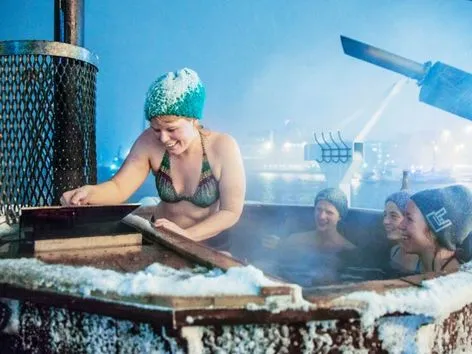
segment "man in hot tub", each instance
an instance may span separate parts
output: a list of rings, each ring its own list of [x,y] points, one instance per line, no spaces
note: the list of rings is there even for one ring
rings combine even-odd
[[[279,254],[278,261],[278,273],[287,280],[295,282],[303,286],[309,286],[319,284],[332,283],[339,279],[340,257],[341,252],[353,250],[355,246],[340,234],[338,230],[339,223],[347,215],[348,207],[346,195],[338,188],[327,188],[320,191],[316,196],[314,202],[314,213],[315,229],[306,232],[296,233],[289,236],[278,245],[277,250]]]
[[[292,234],[278,244],[277,240],[270,246],[284,249],[285,246],[300,246],[325,250],[336,251],[341,251],[353,249],[356,247],[340,234],[338,230],[339,223],[346,216],[348,209],[348,205],[346,195],[339,188],[327,188],[320,191],[316,196],[314,200],[314,213],[315,229],[309,231]]]

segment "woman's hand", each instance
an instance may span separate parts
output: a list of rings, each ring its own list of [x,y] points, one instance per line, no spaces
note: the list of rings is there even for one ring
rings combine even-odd
[[[187,231],[183,229],[173,222],[168,220],[169,219],[161,218],[154,221],[153,226],[156,228],[162,227],[166,230],[174,232],[185,237],[190,238],[190,236]]]
[[[92,187],[93,186],[87,185],[80,187],[63,193],[62,197],[60,199],[60,204],[64,206],[83,205],[89,204],[89,198]]]

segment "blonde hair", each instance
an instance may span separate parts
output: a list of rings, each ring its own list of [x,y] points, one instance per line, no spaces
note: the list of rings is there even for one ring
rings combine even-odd
[[[187,120],[187,121],[192,123],[200,133],[204,133],[205,128],[203,126],[199,121],[198,119],[186,117],[171,115],[162,115],[164,116],[159,116],[153,117],[150,121],[150,122],[155,119],[159,122],[166,123],[173,123],[181,119]]]

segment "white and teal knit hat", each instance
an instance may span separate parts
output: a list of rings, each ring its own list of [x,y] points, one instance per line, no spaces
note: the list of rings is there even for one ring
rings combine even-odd
[[[169,72],[161,76],[155,81],[151,85],[147,92],[144,109],[146,119],[149,120],[156,117],[166,115],[172,115],[197,119],[201,119],[205,100],[205,89],[197,73],[189,68],[185,68],[174,72]]]

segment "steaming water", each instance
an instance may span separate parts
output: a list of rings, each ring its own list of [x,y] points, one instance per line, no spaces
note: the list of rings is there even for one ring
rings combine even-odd
[[[317,192],[326,187],[331,186],[326,182],[321,182],[307,175],[287,174],[247,173],[247,185],[246,200],[267,203],[296,204],[299,205],[312,205],[315,196]],[[395,182],[391,181],[369,182],[364,182],[360,181],[358,186],[351,186],[351,207],[382,209],[385,198],[390,194],[399,190],[401,186],[401,181]],[[152,176],[147,179],[145,183],[131,198],[129,202],[137,202],[142,198],[146,196],[156,196],[156,191],[154,181]],[[409,186],[412,193],[424,189],[444,186],[451,183],[437,184],[439,183],[417,183],[411,182]],[[472,183],[457,181],[457,183],[463,183],[472,189]]]
[[[256,257],[250,261],[265,271],[282,277],[303,286],[308,286],[367,280],[368,279],[383,279],[385,274],[380,269],[364,270],[369,266],[362,261],[355,262],[356,266],[352,268],[351,260],[346,259],[347,254],[330,254],[326,252],[316,252],[312,249],[306,250],[299,247],[291,252],[284,251],[281,257],[267,256],[267,250],[261,250],[261,257]],[[328,182],[323,182],[311,176],[296,174],[282,174],[254,173],[248,172],[247,177],[247,187],[246,200],[267,203],[307,205],[312,205],[316,193],[322,189],[329,186]],[[402,182],[381,181],[379,182],[361,182],[355,187],[351,186],[351,207],[382,209],[385,198],[390,194],[399,190]],[[150,176],[145,183],[132,197],[130,201],[137,202],[145,196],[156,196],[156,192],[154,179]],[[410,183],[410,191],[415,192],[423,189],[443,186],[447,184],[429,183]],[[471,189],[472,183],[464,183]],[[362,257],[362,253],[357,254]]]

